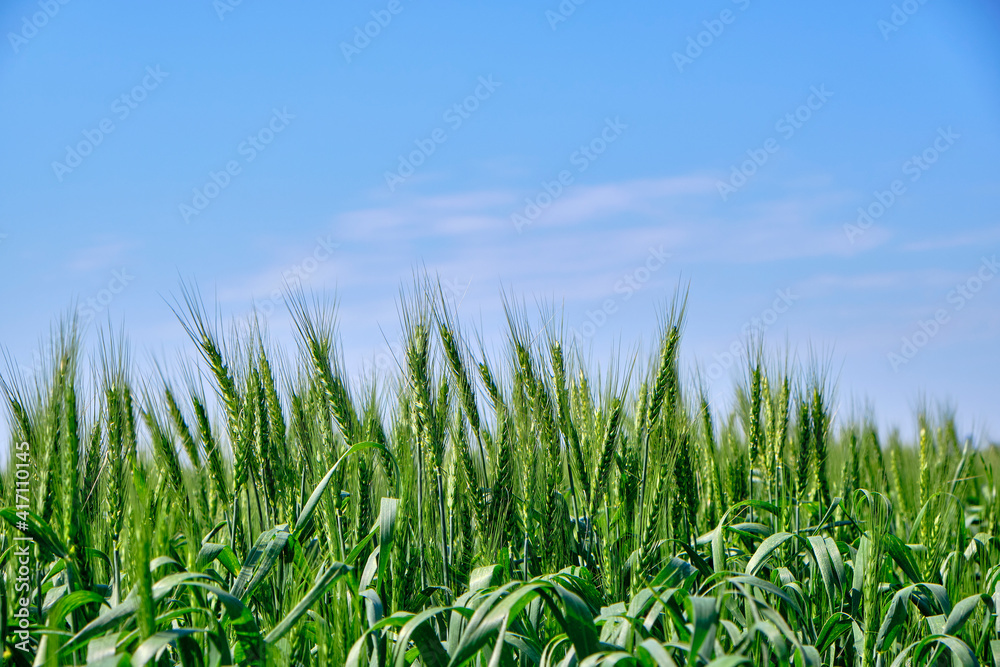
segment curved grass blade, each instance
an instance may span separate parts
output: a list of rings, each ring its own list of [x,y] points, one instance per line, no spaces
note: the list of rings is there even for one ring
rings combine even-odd
[[[280,623],[271,630],[264,639],[265,643],[273,644],[283,637],[320,597],[325,594],[328,588],[339,579],[351,572],[354,568],[342,563],[335,563],[318,576],[313,586],[299,602],[285,617]]]

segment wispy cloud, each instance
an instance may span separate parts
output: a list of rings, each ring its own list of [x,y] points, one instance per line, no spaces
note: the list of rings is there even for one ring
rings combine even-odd
[[[538,222],[537,226],[560,225],[571,225],[602,220],[606,221],[608,217],[628,213],[634,213],[650,216],[661,215],[674,209],[681,201],[714,193],[714,180],[706,175],[634,180],[600,185],[580,186],[556,201]]]
[[[136,243],[123,241],[113,241],[77,250],[73,253],[67,265],[72,271],[85,272],[111,268],[118,264],[127,251],[136,247]]]
[[[327,228],[316,232],[341,244],[338,251],[311,274],[310,286],[395,293],[395,287],[419,266],[456,280],[473,278],[495,284],[516,275],[517,289],[542,293],[556,293],[567,299],[592,299],[607,293],[622,273],[643,259],[651,246],[673,254],[672,267],[721,262],[752,263],[841,255],[852,251],[837,222],[843,194],[802,194],[771,198],[733,207],[718,202],[711,177],[694,175],[573,186],[520,235],[511,222],[510,213],[518,208],[521,195],[509,190],[499,189],[405,197],[397,202],[352,210],[335,215]],[[268,269],[238,279],[222,293],[235,299],[270,293],[281,287],[282,277],[296,253],[285,248]],[[865,241],[878,244],[884,237],[873,231]],[[658,279],[675,280],[677,270],[663,272]],[[302,239],[300,254],[309,249],[312,239]]]
[[[937,269],[920,269],[922,270],[867,272],[852,275],[826,273],[814,276],[801,284],[802,289],[817,294],[827,294],[837,291],[887,291],[911,289],[915,287],[941,289],[953,285],[963,277],[962,272]]]
[[[921,252],[957,248],[978,245],[994,244],[1000,242],[1000,225],[994,227],[951,236],[941,236],[925,239],[904,244],[901,249],[905,252]]]

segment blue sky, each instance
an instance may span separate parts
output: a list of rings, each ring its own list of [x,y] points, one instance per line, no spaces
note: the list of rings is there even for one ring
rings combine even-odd
[[[502,323],[501,288],[527,301],[561,304],[564,325],[594,362],[650,342],[659,314],[679,283],[690,284],[684,365],[701,368],[721,405],[741,370],[725,356],[764,324],[767,343],[805,358],[818,349],[838,380],[841,413],[868,398],[884,424],[910,431],[920,395],[953,402],[964,430],[999,437],[1000,267],[1000,10],[990,2],[763,3],[756,0],[675,3],[575,1],[282,3],[257,1],[160,3],[6,2],[0,8],[0,250],[0,342],[26,369],[52,322],[76,303],[87,321],[123,323],[135,347],[169,360],[190,346],[166,303],[183,278],[195,280],[226,314],[244,318],[256,302],[278,342],[291,340],[289,321],[277,293],[285,276],[338,296],[345,352],[352,368],[386,364],[397,336],[397,296],[417,268],[439,274],[465,321],[491,339]]]

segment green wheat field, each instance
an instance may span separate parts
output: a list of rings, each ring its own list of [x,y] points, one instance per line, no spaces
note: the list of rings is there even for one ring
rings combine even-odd
[[[29,377],[4,371],[0,385],[11,432],[0,485],[0,631],[5,665],[316,665],[528,666],[1000,665],[1000,504],[996,476],[998,445],[961,438],[948,409],[920,410],[914,443],[878,431],[873,413],[842,414],[826,367],[750,343],[730,411],[711,405],[703,383],[678,371],[684,319],[683,295],[664,305],[652,350],[594,368],[556,327],[536,326],[524,307],[507,298],[503,347],[488,352],[480,332],[463,328],[438,283],[420,278],[402,292],[399,308],[405,351],[388,377],[347,377],[333,301],[292,291],[286,298],[299,345],[280,349],[257,319],[225,322],[187,285],[172,305],[190,340],[189,362],[142,371],[123,331],[103,330],[86,354],[81,324],[64,317],[46,343],[44,369]]]

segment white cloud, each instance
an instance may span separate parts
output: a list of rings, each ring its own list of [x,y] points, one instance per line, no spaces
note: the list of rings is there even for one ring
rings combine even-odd
[[[696,175],[571,186],[531,225],[518,234],[509,215],[523,205],[524,195],[500,189],[401,198],[396,202],[336,214],[327,229],[316,231],[341,244],[330,260],[319,264],[304,285],[311,289],[338,287],[345,310],[357,301],[367,313],[394,316],[390,296],[371,303],[373,295],[395,295],[400,282],[408,282],[415,268],[454,282],[474,282],[468,305],[474,308],[479,298],[492,298],[502,282],[520,294],[555,295],[559,299],[589,301],[612,293],[615,282],[645,261],[650,247],[662,247],[673,256],[667,267],[653,278],[656,283],[674,285],[679,273],[702,263],[762,264],[779,260],[844,256],[859,251],[846,241],[838,211],[845,198],[839,192],[774,198],[732,206],[719,201],[712,178]],[[219,291],[228,299],[248,301],[252,293],[259,299],[282,287],[282,273],[308,255],[315,240],[303,238],[294,251],[283,249],[270,268],[225,284]],[[871,228],[866,236],[874,246],[883,242],[888,233]]]
[[[1000,241],[1000,226],[999,226],[963,234],[925,239],[904,244],[901,249],[906,252],[920,252],[956,248],[978,245],[994,244]]]
[[[67,264],[70,269],[80,272],[85,272],[116,267],[120,262],[120,258],[129,250],[133,248],[138,244],[122,241],[116,241],[77,250]]]

